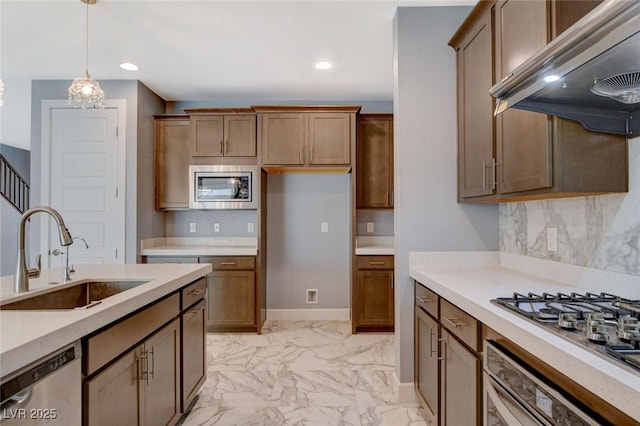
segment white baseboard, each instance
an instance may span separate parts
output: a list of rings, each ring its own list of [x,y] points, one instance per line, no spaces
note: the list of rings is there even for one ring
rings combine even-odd
[[[343,309],[268,309],[266,318],[269,320],[308,320],[306,321],[315,320],[344,320],[342,321],[350,320],[350,316],[351,310],[347,308]]]
[[[400,383],[397,376],[395,370],[393,376],[393,383],[397,398],[398,405],[409,406],[417,406],[419,405],[415,391],[413,382],[405,383]]]

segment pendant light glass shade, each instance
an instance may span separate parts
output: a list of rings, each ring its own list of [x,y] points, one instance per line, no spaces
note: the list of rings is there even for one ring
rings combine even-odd
[[[86,67],[84,77],[75,78],[68,90],[68,104],[74,107],[80,107],[84,109],[89,108],[103,108],[103,104],[105,97],[104,92],[98,82],[90,77],[88,70],[89,35],[89,22],[88,11],[91,0],[80,0],[86,4]]]

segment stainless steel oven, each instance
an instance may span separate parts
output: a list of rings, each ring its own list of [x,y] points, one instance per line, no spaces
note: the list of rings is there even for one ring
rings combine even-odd
[[[259,208],[260,184],[260,166],[214,165],[190,165],[189,170],[189,209],[255,209]]]
[[[579,403],[570,401],[570,397],[564,395],[545,380],[539,377],[528,367],[493,341],[484,341],[484,348],[484,425],[491,426],[519,426],[560,425],[573,426],[606,424],[596,418],[597,416],[578,406]]]

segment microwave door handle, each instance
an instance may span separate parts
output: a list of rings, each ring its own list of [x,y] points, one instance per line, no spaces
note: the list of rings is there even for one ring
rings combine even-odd
[[[486,395],[487,399],[492,401],[497,411],[507,424],[515,426],[538,426],[544,424],[539,422],[537,418],[534,417],[509,396],[504,395],[513,402],[514,407],[519,408],[522,412],[516,417],[505,403],[501,396],[495,388],[495,386],[499,386],[491,378],[487,378],[485,382]]]

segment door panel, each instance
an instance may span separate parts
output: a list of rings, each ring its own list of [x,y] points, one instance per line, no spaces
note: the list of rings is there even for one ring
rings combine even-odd
[[[59,247],[58,228],[51,222],[50,227],[50,249],[58,248],[62,253],[69,249],[69,264],[92,263],[118,263],[116,252],[118,245],[118,204],[117,200],[118,182],[118,110],[113,107],[98,110],[52,109],[51,126],[50,203],[52,207],[60,212],[72,236],[84,238],[89,246],[88,250],[83,243],[77,241],[70,247]],[[61,266],[64,261],[64,256],[52,256],[50,266]]]

